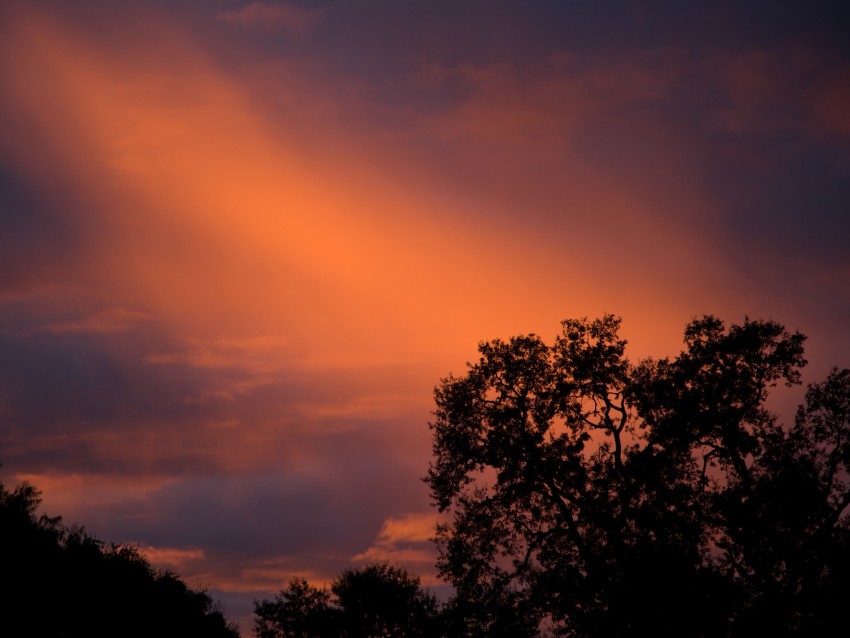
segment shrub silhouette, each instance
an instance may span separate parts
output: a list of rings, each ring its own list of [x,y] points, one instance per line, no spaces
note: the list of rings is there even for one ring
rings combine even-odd
[[[239,636],[206,592],[191,589],[173,573],[156,571],[136,549],[126,546],[106,545],[80,528],[63,526],[59,517],[36,516],[40,493],[33,487],[24,483],[10,492],[0,483],[0,635],[11,638],[91,638],[123,636],[130,637],[231,638]]]

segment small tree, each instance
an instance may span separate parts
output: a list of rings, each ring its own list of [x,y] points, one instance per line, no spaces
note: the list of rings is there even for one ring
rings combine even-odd
[[[434,457],[427,478],[438,509],[452,514],[454,520],[438,529],[439,570],[456,588],[455,608],[461,610],[466,634],[488,636],[503,634],[506,618],[523,619],[512,635],[547,633],[569,636],[687,636],[820,635],[839,615],[837,602],[850,593],[850,548],[847,511],[850,500],[850,372],[834,370],[823,384],[811,386],[793,427],[783,428],[764,407],[770,387],[800,382],[804,337],[770,321],[749,321],[727,328],[717,318],[705,317],[686,326],[684,351],[674,359],[646,360],[634,365],[625,357],[626,342],[618,336],[620,320],[610,315],[594,321],[568,319],[551,347],[534,334],[480,344],[480,359],[461,377],[444,378],[435,390]]]
[[[255,632],[258,638],[322,638],[333,634],[339,626],[338,610],[331,607],[330,596],[327,590],[316,588],[303,579],[293,578],[287,587],[272,601],[265,600],[255,604]]]
[[[304,579],[294,579],[274,600],[255,603],[256,631],[258,638],[363,638],[395,637],[400,638],[435,638],[440,635],[440,616],[436,599],[421,588],[419,579],[403,569],[386,565],[369,565],[360,569],[346,570],[332,583],[331,592],[311,586]]]
[[[379,637],[414,638],[436,637],[438,632],[438,610],[436,598],[421,589],[419,577],[410,575],[405,569],[384,565],[370,565],[360,569],[347,570],[331,585],[340,609],[346,636],[350,638],[375,638]]]

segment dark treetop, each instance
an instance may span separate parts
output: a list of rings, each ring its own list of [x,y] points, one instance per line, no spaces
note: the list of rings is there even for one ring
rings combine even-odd
[[[749,321],[728,327],[712,316],[692,321],[685,330],[685,350],[675,358],[631,363],[624,355],[626,342],[618,336],[620,319],[609,315],[597,320],[568,320],[552,346],[533,334],[480,344],[480,359],[463,376],[446,378],[435,388],[434,457],[427,477],[436,505],[451,518],[438,529],[439,571],[457,588],[453,606],[463,625],[456,633],[474,636],[533,636],[543,633],[570,636],[686,636],[821,635],[845,622],[843,606],[850,595],[850,540],[847,511],[850,500],[850,371],[834,369],[823,383],[810,386],[793,424],[784,428],[764,406],[769,390],[779,383],[799,384],[804,337],[770,321]]]
[[[238,632],[228,622],[206,592],[191,589],[172,572],[156,571],[138,551],[128,546],[107,546],[80,528],[64,527],[59,519],[36,514],[40,493],[25,483],[8,492],[0,483],[0,636],[11,638],[151,638],[238,638]]]
[[[441,627],[442,618],[436,599],[421,588],[419,579],[409,574],[404,569],[383,564],[373,564],[357,569],[346,571],[332,583],[330,591],[310,585],[306,580],[294,578],[274,600],[255,603],[255,632],[258,638],[435,638],[443,634]]]

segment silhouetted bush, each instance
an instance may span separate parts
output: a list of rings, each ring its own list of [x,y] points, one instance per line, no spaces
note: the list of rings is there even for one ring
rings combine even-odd
[[[40,493],[33,487],[24,483],[10,492],[0,483],[0,636],[11,638],[152,638],[235,638],[238,634],[206,592],[190,589],[173,573],[154,570],[144,556],[132,547],[106,545],[80,528],[65,528],[58,517],[36,516]]]

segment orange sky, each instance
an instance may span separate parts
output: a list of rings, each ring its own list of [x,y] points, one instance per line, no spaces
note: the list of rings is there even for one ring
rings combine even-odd
[[[462,371],[479,340],[531,331],[551,339],[563,318],[620,313],[633,357],[675,354],[685,322],[708,311],[731,321],[769,316],[807,334],[814,375],[850,360],[850,262],[846,248],[850,134],[847,50],[777,22],[776,31],[748,33],[745,14],[727,43],[701,35],[692,41],[646,26],[608,47],[600,39],[564,38],[521,5],[495,10],[473,36],[471,16],[419,9],[415,19],[381,5],[219,2],[110,7],[91,1],[78,13],[54,2],[5,6],[0,13],[0,107],[6,126],[0,139],[5,233],[0,291],[4,367],[0,379],[0,455],[6,484],[26,477],[44,490],[45,509],[84,524],[107,540],[140,542],[153,558],[225,592],[243,623],[252,598],[267,596],[294,574],[326,581],[352,562],[394,558],[434,583],[428,530],[435,520],[420,478],[428,467],[431,390],[441,376]]]

